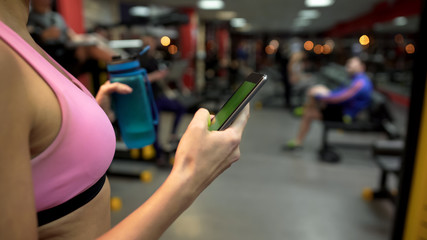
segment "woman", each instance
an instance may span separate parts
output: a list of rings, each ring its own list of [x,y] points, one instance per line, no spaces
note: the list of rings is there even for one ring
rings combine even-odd
[[[0,190],[2,194],[0,201],[0,239],[53,239],[57,238],[78,239],[158,239],[167,228],[196,198],[214,179],[240,157],[239,148],[240,139],[249,115],[248,107],[230,128],[222,132],[208,132],[207,127],[210,116],[207,110],[201,109],[196,113],[179,145],[174,166],[170,174],[161,187],[143,204],[114,228],[110,229],[110,212],[109,208],[110,192],[108,181],[104,176],[114,154],[115,138],[108,118],[113,119],[114,115],[109,108],[109,95],[113,92],[125,94],[133,91],[128,86],[115,83],[103,85],[95,99],[91,97],[89,92],[48,56],[32,39],[26,28],[29,9],[29,0],[0,0],[0,7],[0,90]],[[97,102],[107,114],[99,109]]]

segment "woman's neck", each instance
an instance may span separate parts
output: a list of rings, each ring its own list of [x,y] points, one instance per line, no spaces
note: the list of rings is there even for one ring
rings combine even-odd
[[[0,20],[20,35],[28,32],[26,25],[28,20],[29,8],[29,0],[0,0]]]

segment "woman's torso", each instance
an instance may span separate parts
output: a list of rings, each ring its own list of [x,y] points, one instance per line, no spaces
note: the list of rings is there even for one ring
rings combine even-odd
[[[49,85],[34,68],[29,65],[19,54],[15,52],[2,41],[0,39],[0,47],[9,54],[16,59],[19,64],[17,68],[25,79],[25,86],[21,86],[28,92],[28,98],[33,108],[31,111],[32,121],[32,125],[29,140],[32,160],[45,152],[56,139],[61,129],[63,121],[59,101],[55,93]],[[87,204],[81,207],[75,211],[59,219],[44,225],[39,228],[39,238],[44,239],[51,239],[64,237],[78,239],[92,239],[106,231],[110,227],[109,202],[110,195],[108,182],[107,180],[98,195]],[[45,54],[34,42],[29,35],[21,34],[24,40],[40,54],[47,61],[59,71],[63,77],[67,79],[71,82],[68,75]]]

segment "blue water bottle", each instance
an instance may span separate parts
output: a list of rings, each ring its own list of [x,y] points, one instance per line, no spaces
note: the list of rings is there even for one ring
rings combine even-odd
[[[125,59],[116,59],[111,63],[107,65],[107,69],[110,75],[110,81],[123,83],[130,86],[133,90],[131,94],[113,94],[113,105],[119,125],[121,135],[124,142],[128,148],[140,148],[154,143],[156,137],[155,126],[158,122],[158,111],[154,99],[150,83],[148,79],[146,70],[140,67],[140,63],[136,57],[135,58]]]

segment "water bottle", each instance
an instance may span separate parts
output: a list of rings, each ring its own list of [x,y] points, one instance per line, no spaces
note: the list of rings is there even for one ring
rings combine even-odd
[[[148,145],[153,144],[156,138],[155,126],[158,122],[158,113],[151,88],[151,84],[148,80],[146,69],[141,68],[138,59],[135,57],[128,59],[120,59],[116,58],[109,64],[107,64],[107,69],[109,73],[111,82],[119,82],[130,86],[134,90],[129,94],[121,94],[115,93],[112,95],[113,99],[113,106],[118,122],[122,139],[128,148],[141,148]]]

